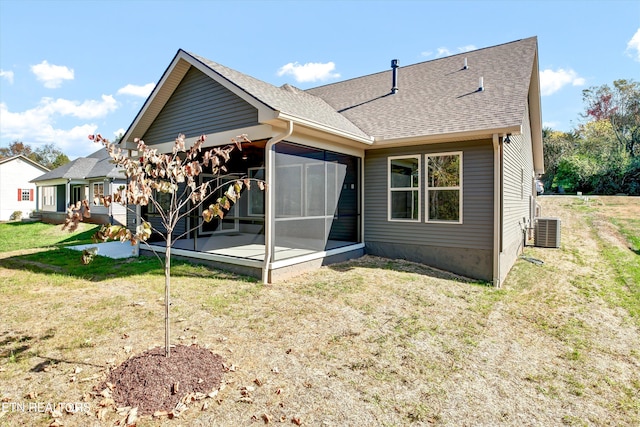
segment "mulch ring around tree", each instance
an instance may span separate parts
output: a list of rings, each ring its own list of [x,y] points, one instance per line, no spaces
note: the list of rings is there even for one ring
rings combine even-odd
[[[129,359],[110,372],[105,381],[98,389],[111,391],[111,397],[117,408],[125,407],[136,408],[139,415],[171,416],[176,415],[190,402],[214,396],[220,387],[225,369],[223,358],[207,349],[195,345],[189,346],[180,345],[171,348],[170,357],[165,357],[164,347],[154,348]]]

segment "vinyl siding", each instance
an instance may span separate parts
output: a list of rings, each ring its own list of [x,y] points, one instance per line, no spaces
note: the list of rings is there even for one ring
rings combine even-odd
[[[503,200],[503,251],[507,251],[515,245],[521,244],[523,237],[522,230],[530,220],[529,208],[532,191],[533,156],[532,152],[531,133],[527,110],[523,122],[523,135],[511,136],[511,143],[504,145],[503,171],[504,175]]]
[[[179,133],[183,133],[188,137],[225,131],[254,125],[258,125],[257,109],[252,106],[197,69],[192,67],[187,73],[155,120],[144,135],[143,140],[150,145],[173,141]]]
[[[493,173],[492,142],[488,140],[480,141],[427,145],[367,151],[365,157],[365,241],[424,246],[492,250],[493,214]],[[462,151],[463,174],[462,191],[463,203],[462,224],[425,223],[425,154],[440,153],[454,151]],[[415,155],[420,154],[421,184],[420,198],[421,208],[421,216],[419,222],[396,222],[387,220],[388,204],[388,156]]]
[[[536,196],[533,193],[533,159],[531,131],[528,108],[523,116],[523,134],[511,137],[511,143],[503,145],[503,222],[502,245],[500,257],[500,279],[504,279],[522,251],[524,246],[524,237],[523,230],[530,225],[532,219],[530,209],[531,198]]]

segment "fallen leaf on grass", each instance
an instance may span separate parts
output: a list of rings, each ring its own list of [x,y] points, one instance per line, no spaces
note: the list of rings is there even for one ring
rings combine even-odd
[[[224,370],[227,371],[231,372],[235,372],[237,369],[238,368],[234,365],[233,364],[229,366],[224,363],[222,365]]]
[[[129,406],[125,406],[127,407],[122,407],[116,408],[116,411],[118,415],[123,416],[128,414],[132,408]]]
[[[132,350],[132,346],[124,346],[123,348],[126,354],[130,353]]]
[[[111,398],[104,398],[99,402],[99,406],[104,407],[115,406],[115,401]]]
[[[38,397],[38,393],[34,391],[30,392],[24,397],[31,399],[34,399]]]
[[[170,412],[162,410],[164,411],[156,411],[153,413],[153,417],[157,418],[169,416],[169,413]]]
[[[263,384],[261,380],[257,378],[252,381],[258,386],[262,386]]]
[[[273,373],[278,374],[280,373],[279,368],[277,367],[273,367],[271,370]]]
[[[302,422],[300,418],[299,417],[295,417],[291,419],[292,423],[294,423],[294,424],[299,426],[302,425]]]
[[[204,411],[208,409],[209,405],[207,401],[205,401],[202,406],[201,409],[201,411]]]
[[[60,420],[54,419],[49,425],[49,427],[59,427],[63,426],[63,425]]]
[[[101,421],[105,421],[107,413],[109,412],[109,408],[104,407],[97,410],[96,415],[97,419]]]
[[[267,413],[263,414],[262,413],[262,418],[265,423],[265,424],[269,424],[270,422],[270,418]]]
[[[50,414],[53,419],[62,417],[63,414],[58,410],[52,410]]]
[[[82,368],[76,366],[73,372],[74,374],[78,374],[82,372]]]
[[[138,409],[139,408],[135,407],[130,410],[126,421],[127,425],[132,425],[136,423],[137,417]]]

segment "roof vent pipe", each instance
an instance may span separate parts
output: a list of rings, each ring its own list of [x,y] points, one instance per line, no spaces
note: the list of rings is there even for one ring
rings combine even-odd
[[[479,80],[479,84],[478,91],[484,91],[484,88],[483,77],[480,77]]]
[[[392,84],[391,93],[393,94],[397,93],[398,89],[397,84],[397,70],[399,66],[398,64],[398,60],[394,58],[391,62],[392,74]]]
[[[463,68],[464,70],[468,69],[468,64],[466,56],[464,59],[464,64]]]

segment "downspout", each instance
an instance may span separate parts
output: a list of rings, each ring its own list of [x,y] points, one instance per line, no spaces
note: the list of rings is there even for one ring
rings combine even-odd
[[[493,268],[493,286],[499,289],[501,285],[500,276],[500,244],[502,227],[501,222],[501,199],[502,195],[501,190],[501,146],[498,134],[493,134],[493,179],[494,183],[493,196]]]
[[[272,171],[275,161],[275,154],[274,147],[277,143],[290,136],[293,131],[293,121],[288,120],[287,131],[273,137],[266,143],[265,150],[265,212],[265,253],[262,274],[263,284],[269,284],[269,266],[271,262],[273,243],[273,232],[275,227],[273,203],[273,175]]]

